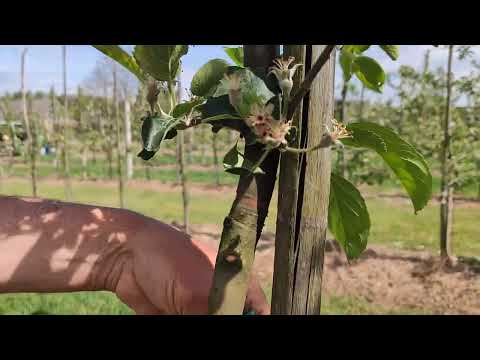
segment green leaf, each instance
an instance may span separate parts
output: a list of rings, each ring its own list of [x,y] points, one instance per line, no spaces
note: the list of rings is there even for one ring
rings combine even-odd
[[[342,49],[340,53],[339,60],[344,76],[345,81],[349,81],[351,79],[352,73],[352,67],[354,59],[354,55],[347,50],[346,49]]]
[[[259,166],[254,169],[252,169],[254,165],[252,162],[245,158],[243,154],[238,150],[238,140],[233,147],[228,151],[223,160],[223,164],[225,171],[236,175],[240,175],[249,173],[260,174],[264,174],[264,173]]]
[[[184,116],[188,114],[205,101],[204,99],[197,99],[179,104],[175,107],[171,115],[175,118],[179,118]]]
[[[399,55],[399,46],[397,45],[379,45],[380,48],[394,61],[398,59]]]
[[[250,107],[254,104],[265,104],[276,95],[270,91],[263,80],[257,76],[247,68],[235,71],[240,77],[240,99],[236,109],[240,117],[244,118],[250,115]],[[229,91],[229,83],[227,79],[222,79],[213,97],[218,97],[228,95]]]
[[[159,149],[162,141],[176,136],[175,126],[182,121],[166,114],[146,117],[143,120],[141,131],[141,136],[143,144],[143,150],[137,155],[146,161],[152,158]]]
[[[205,118],[213,117],[219,115],[229,114],[233,118],[237,117],[238,115],[235,110],[231,105],[227,95],[215,98],[208,98],[206,102],[198,107],[198,109],[201,113],[202,119],[207,119]]]
[[[369,49],[371,45],[351,45],[355,53],[360,54]]]
[[[353,66],[355,74],[360,81],[367,87],[377,92],[381,92],[385,81],[385,73],[382,67],[373,59],[369,57],[363,56],[358,56],[355,60]]]
[[[188,52],[188,45],[136,45],[134,51],[134,56],[137,62],[143,70],[159,81],[174,81],[179,71],[181,57]]]
[[[225,73],[229,66],[228,62],[222,59],[213,59],[208,62],[201,67],[194,76],[191,82],[191,91],[193,95],[198,96],[206,97],[212,95],[220,81],[223,77]]]
[[[228,47],[224,47],[224,50],[226,53],[235,64],[240,67],[244,67],[244,54],[243,47],[232,47],[234,48]]]
[[[432,177],[428,165],[423,157],[414,147],[404,140],[399,137],[393,130],[371,122],[360,122],[347,124],[347,128],[352,134],[352,138],[340,139],[345,145],[362,148],[368,148],[377,152],[385,161],[395,174],[409,195],[413,204],[416,213],[425,207],[430,199],[432,194]]]
[[[117,62],[123,66],[135,75],[136,75],[139,80],[142,81],[145,79],[144,75],[141,70],[135,59],[126,52],[118,45],[91,45],[104,54]]]
[[[348,258],[353,259],[359,256],[366,247],[370,229],[370,220],[368,211],[364,199],[354,185],[342,177],[332,173],[331,178],[328,218],[328,225],[330,230],[337,240],[343,247]]]
[[[216,130],[220,130],[223,126],[240,132],[244,134],[251,132],[249,128],[241,118],[239,118],[237,113],[230,103],[227,95],[226,95],[215,98],[208,98],[207,102],[201,105],[197,108],[201,115],[202,123],[209,123],[214,122],[213,126],[214,126]]]
[[[203,118],[201,122],[204,123],[211,123],[215,121],[230,119],[235,120],[241,120],[243,119],[237,116],[233,116],[230,114],[218,114],[220,115],[210,116],[212,117]]]

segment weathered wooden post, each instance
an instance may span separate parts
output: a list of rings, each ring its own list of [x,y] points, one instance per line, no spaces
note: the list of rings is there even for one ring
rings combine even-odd
[[[280,170],[278,213],[275,252],[272,314],[320,314],[323,264],[328,217],[329,192],[331,165],[329,147],[300,156],[293,154],[282,154]],[[335,52],[331,51],[328,59],[321,68],[301,106],[297,110],[293,119],[301,131],[294,146],[303,148],[319,143],[321,138],[334,115],[334,84]],[[326,45],[290,45],[285,47],[285,53],[294,56],[305,64],[304,72],[299,71],[296,80],[297,85],[322,53]]]

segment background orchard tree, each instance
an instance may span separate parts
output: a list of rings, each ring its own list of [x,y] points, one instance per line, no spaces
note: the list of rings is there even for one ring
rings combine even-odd
[[[415,69],[409,66],[400,66],[398,71],[390,76],[389,85],[396,91],[396,105],[390,102],[386,102],[371,104],[365,108],[365,120],[378,123],[390,127],[413,143],[423,155],[431,161],[431,165],[435,174],[441,174],[444,137],[444,128],[446,116],[446,102],[447,74],[446,67],[432,68],[430,64],[430,51],[426,51],[424,58],[424,63],[420,69]],[[458,80],[451,80],[450,108],[451,116],[449,131],[450,156],[446,158],[448,164],[445,168],[448,179],[445,183],[449,185],[452,194],[450,204],[450,214],[453,214],[453,192],[461,190],[478,180],[478,172],[475,164],[478,128],[478,124],[472,115],[476,112],[473,103],[477,90],[475,86],[475,74],[473,73]],[[370,184],[380,183],[387,180],[391,181],[391,176],[371,158],[364,158],[365,154],[361,154],[353,161],[348,161],[349,179],[357,183],[366,182]],[[468,52],[460,47],[453,53],[452,62],[458,54],[458,61],[468,59]],[[471,103],[464,108],[457,104],[463,96]],[[469,146],[474,151],[465,151]],[[445,199],[446,204],[450,203]]]
[[[35,198],[37,195],[37,184],[36,161],[36,138],[35,127],[32,127],[31,120],[29,116],[28,109],[26,87],[26,79],[25,68],[26,64],[27,47],[22,51],[21,58],[21,86],[24,128],[25,128],[27,139],[28,145],[28,149],[27,153],[30,159],[30,171],[32,191],[32,194]]]
[[[63,104],[62,120],[61,131],[61,152],[62,166],[65,190],[65,196],[67,201],[71,201],[73,198],[71,183],[70,164],[69,151],[70,131],[70,127],[71,123],[68,104],[67,81],[67,49],[66,45],[62,45],[63,81],[63,96],[62,100]]]

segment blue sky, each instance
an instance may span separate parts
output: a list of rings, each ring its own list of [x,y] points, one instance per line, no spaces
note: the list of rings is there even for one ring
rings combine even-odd
[[[58,92],[62,89],[62,53],[61,46],[57,45],[0,45],[0,95],[6,92],[18,91],[20,87],[20,53],[25,46],[29,48],[26,63],[27,82],[26,86],[30,90],[35,91],[39,90],[46,91],[53,85]],[[387,72],[393,71],[401,64],[410,65],[417,68],[421,67],[423,60],[423,55],[427,49],[431,49],[431,65],[434,67],[446,65],[446,50],[441,48],[434,48],[429,45],[401,45],[400,58],[395,62],[390,60],[382,51],[375,47],[368,50],[366,54],[378,60]],[[96,63],[103,55],[89,45],[72,45],[67,47],[68,87],[69,92],[75,92],[78,85],[89,75]],[[222,45],[199,45],[190,47],[189,52],[184,58],[182,80],[184,87],[188,87],[191,79],[198,68],[210,59],[215,58],[221,58],[228,59],[222,49]],[[469,64],[456,61],[454,68],[454,74],[458,77],[469,73],[470,69]],[[378,95],[368,92],[371,99],[378,98],[387,99],[393,95],[393,91],[387,87],[382,95]],[[341,72],[336,73],[337,92],[341,82]],[[126,50],[131,50],[133,46],[123,45]],[[476,58],[480,57],[480,52],[476,49]]]

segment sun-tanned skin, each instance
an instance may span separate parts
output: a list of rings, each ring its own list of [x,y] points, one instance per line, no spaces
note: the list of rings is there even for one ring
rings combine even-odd
[[[111,291],[138,314],[207,314],[209,293],[212,281],[216,250],[198,242],[172,227],[151,218],[126,210],[29,198],[0,197],[0,293],[39,292]],[[270,310],[264,294],[256,278],[252,276],[249,286],[245,311],[254,311],[258,314],[269,314]]]

